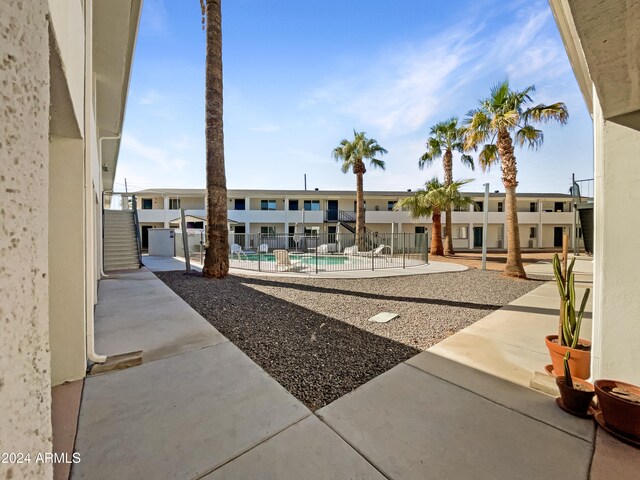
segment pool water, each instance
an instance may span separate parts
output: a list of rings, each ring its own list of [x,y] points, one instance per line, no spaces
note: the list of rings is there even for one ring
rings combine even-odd
[[[317,260],[319,265],[343,265],[349,261],[348,257],[340,255],[332,256],[318,255]],[[245,259],[244,254],[239,260],[246,260],[254,262],[268,262],[275,263],[275,256],[272,254],[263,254],[259,256],[256,254],[247,254]],[[308,255],[290,254],[290,260],[300,261],[304,264],[309,265],[316,265],[316,255]],[[237,256],[235,255],[231,258],[237,260]]]

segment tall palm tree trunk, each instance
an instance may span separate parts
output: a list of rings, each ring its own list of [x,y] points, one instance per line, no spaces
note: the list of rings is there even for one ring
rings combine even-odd
[[[452,222],[451,215],[452,209],[450,203],[445,210],[446,217],[445,220],[445,232],[444,255],[455,255],[452,238]],[[443,156],[444,178],[444,186],[450,186],[453,180],[452,167],[452,161],[453,157],[450,149],[447,149]]]
[[[497,145],[499,157],[501,161],[502,175],[503,183],[505,187],[506,197],[507,235],[507,261],[504,272],[506,276],[522,278],[526,278],[521,256],[521,251],[516,197],[517,177],[517,168],[511,136],[506,129],[501,129],[498,133]]]
[[[364,172],[358,170],[356,173],[357,186],[356,213],[356,242],[359,249],[363,250],[366,248],[364,240],[365,236],[365,209],[364,204],[363,181]]]
[[[432,217],[432,237],[430,255],[435,255],[442,256],[444,253],[442,238],[441,213],[439,210],[434,210]]]
[[[206,176],[207,196],[206,200],[207,218],[207,245],[203,270],[204,277],[222,278],[228,274],[229,266],[229,253],[227,215],[227,194],[224,155],[223,120],[222,40],[221,25],[221,5],[220,0],[207,0],[206,5],[206,108],[205,112],[206,120],[205,132],[206,136]]]

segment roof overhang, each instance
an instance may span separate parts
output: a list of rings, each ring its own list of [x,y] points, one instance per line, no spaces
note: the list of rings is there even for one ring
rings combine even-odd
[[[574,72],[589,110],[593,113],[593,85],[595,88],[605,119],[636,129],[640,129],[640,0],[549,0],[553,12]]]
[[[127,100],[132,65],[142,5],[142,0],[96,0],[93,4],[93,68],[95,85],[95,108],[96,128],[102,154],[102,188],[106,191],[111,191],[113,187]],[[106,138],[102,142],[99,138]]]

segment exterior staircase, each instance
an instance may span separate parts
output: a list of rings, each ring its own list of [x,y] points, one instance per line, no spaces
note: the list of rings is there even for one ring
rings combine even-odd
[[[135,217],[134,211],[128,210],[104,210],[104,271],[139,269],[141,265],[140,258],[139,242],[136,234]]]

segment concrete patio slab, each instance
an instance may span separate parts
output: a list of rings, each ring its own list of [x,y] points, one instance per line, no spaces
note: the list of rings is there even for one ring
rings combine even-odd
[[[528,387],[536,372],[543,372],[545,365],[551,363],[544,339],[546,335],[557,333],[559,314],[559,296],[555,282],[546,282],[537,288],[428,349],[431,352],[517,384]],[[590,298],[587,304],[586,314],[582,324],[581,338],[590,338],[592,325],[591,318],[592,303]],[[576,288],[577,295],[580,299],[589,283]]]
[[[519,346],[512,345],[494,340],[486,335],[479,335],[467,332],[463,330],[428,349],[428,351],[522,386],[527,387],[535,372],[543,369],[550,361],[548,353],[544,353]]]
[[[83,460],[72,468],[72,478],[94,480],[120,478],[153,479],[196,478],[210,472],[309,415],[310,411],[284,389],[230,342],[224,343],[149,363],[133,368],[86,379],[75,450],[81,454]]]
[[[98,293],[99,302],[95,311],[95,325],[96,349],[98,353],[110,356],[138,350],[143,350],[142,359],[144,363],[187,351],[217,344],[227,340],[205,320],[152,273],[145,269],[131,273],[114,275],[101,281]]]
[[[610,435],[602,429],[598,428],[595,445],[595,450],[592,462],[590,476],[590,480],[608,480],[612,479],[621,480],[637,480],[640,475],[640,449],[631,446],[621,442]]]
[[[410,359],[406,363],[414,366],[429,374],[477,394],[491,401],[582,439],[588,442],[592,442],[595,428],[593,421],[582,419],[568,415],[556,405],[552,398],[528,388],[524,388],[511,382],[466,366],[430,352],[424,352]]]
[[[591,443],[489,400],[471,391],[442,380],[415,367],[403,363],[347,395],[318,411],[317,415],[389,479],[453,478],[494,479],[525,479],[529,480],[555,478],[584,480],[587,476],[593,447]]]
[[[311,416],[292,426],[236,459],[216,470],[211,474],[203,478],[207,480],[247,480],[251,479],[270,480],[295,480],[358,479],[385,480],[380,473],[327,426],[315,417]]]

